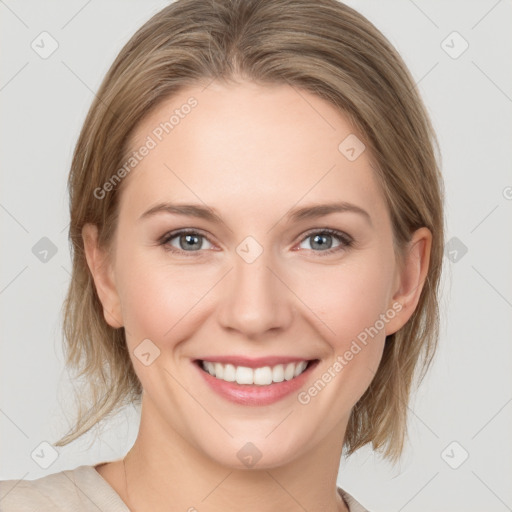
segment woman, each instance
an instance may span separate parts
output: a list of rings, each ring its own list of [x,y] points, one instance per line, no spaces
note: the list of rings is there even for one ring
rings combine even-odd
[[[422,378],[432,359],[438,336],[438,293],[443,247],[442,183],[435,153],[436,139],[427,114],[404,63],[384,36],[364,17],[336,0],[222,0],[214,2],[179,0],[156,14],[126,44],[107,74],[88,115],[77,144],[69,178],[73,272],[66,305],[67,364],[88,377],[90,407],[56,446],[67,445],[127,402],[142,405],[138,437],[124,458],[54,474],[32,481],[3,481],[1,488],[3,510],[28,510],[45,505],[45,510],[128,510],[364,511],[362,504],[336,483],[343,448],[348,455],[367,443],[394,462],[399,459],[406,430],[407,399],[417,370]]]

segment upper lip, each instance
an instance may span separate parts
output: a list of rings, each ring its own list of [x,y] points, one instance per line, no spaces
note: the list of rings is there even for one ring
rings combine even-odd
[[[235,366],[240,366],[252,368],[258,368],[268,366],[272,367],[280,364],[297,363],[303,361],[310,361],[314,359],[289,356],[272,356],[252,358],[244,356],[226,355],[228,356],[214,356],[197,359],[195,361],[208,361],[213,363],[218,362],[224,364],[231,364]]]

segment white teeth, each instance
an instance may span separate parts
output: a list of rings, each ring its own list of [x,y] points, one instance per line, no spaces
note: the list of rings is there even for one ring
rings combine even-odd
[[[275,382],[282,382],[284,379],[284,365],[280,364],[272,368],[272,381]]]
[[[271,367],[267,366],[262,368],[257,368],[253,370],[254,374],[254,382],[260,385],[268,385],[272,383],[273,374]]]
[[[215,368],[213,363],[204,361],[203,364],[206,370],[213,376],[215,376]]]
[[[285,368],[284,372],[284,376],[285,380],[291,380],[294,376],[295,368],[295,364],[293,363],[289,363]]]
[[[302,361],[296,366],[294,374],[295,377],[301,374],[305,369],[307,365],[307,363],[306,361]]]
[[[228,364],[224,366],[223,380],[230,382],[234,382],[236,379],[236,368],[232,364]]]
[[[236,367],[236,372],[235,379],[238,384],[253,384],[253,371],[251,368],[239,366],[240,367]],[[221,377],[217,377],[221,379],[223,378]]]
[[[202,361],[202,367],[211,375],[219,379],[240,384],[270,385],[274,382],[278,383],[286,380],[290,380],[304,372],[309,362],[303,361],[297,363],[279,364],[273,367],[267,366],[253,369],[248,367],[239,366],[235,366],[231,364],[224,364],[216,362]]]
[[[224,370],[223,365],[219,363],[215,363],[214,365],[215,371],[215,376],[219,376],[217,377],[221,379],[223,378]]]

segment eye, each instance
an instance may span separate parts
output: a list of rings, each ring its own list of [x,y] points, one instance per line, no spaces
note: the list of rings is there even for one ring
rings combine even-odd
[[[329,229],[324,229],[311,232],[303,239],[301,243],[310,240],[310,250],[322,256],[345,250],[352,246],[354,241],[350,236],[340,231]],[[212,246],[207,237],[197,230],[186,229],[179,231],[174,231],[166,234],[160,239],[159,244],[163,246],[165,250],[178,254],[191,253],[200,253],[202,249],[209,249],[202,246],[205,240]],[[333,246],[333,240],[338,240],[338,245]]]
[[[308,240],[312,240],[309,244],[311,249],[315,252],[319,252],[321,256],[334,253],[348,248],[353,245],[353,239],[345,233],[336,230],[324,229],[311,232],[300,242],[303,243]],[[333,239],[338,240],[339,245],[333,247]]]
[[[178,253],[191,252],[197,252],[201,250],[204,241],[207,240],[206,236],[197,231],[189,230],[184,230],[176,232],[170,232],[163,236],[159,243],[167,250]],[[176,238],[177,247],[171,243]]]

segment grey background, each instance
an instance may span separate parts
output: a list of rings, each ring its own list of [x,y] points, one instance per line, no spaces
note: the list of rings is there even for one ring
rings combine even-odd
[[[446,194],[448,248],[443,283],[441,341],[434,366],[410,404],[410,435],[401,463],[394,468],[365,448],[341,464],[338,483],[373,511],[512,511],[511,402],[512,262],[512,170],[512,72],[509,61],[512,53],[512,1],[353,1],[346,2],[367,16],[398,49],[411,70],[429,110],[441,143]],[[70,261],[67,237],[68,211],[66,180],[74,145],[91,100],[112,60],[136,29],[168,2],[160,1],[26,1],[0,0],[1,73],[0,78],[2,172],[0,190],[1,267],[0,272],[1,342],[0,373],[0,479],[37,478],[54,472],[122,457],[135,439],[138,426],[137,411],[132,407],[101,427],[101,439],[95,440],[93,433],[57,451],[57,459],[44,469],[32,453],[52,452],[43,442],[50,442],[65,432],[74,415],[71,388],[61,352],[61,307],[69,281]],[[45,30],[59,43],[56,51],[44,60],[30,45]],[[39,241],[46,236],[55,247],[40,261],[48,241]],[[456,58],[464,42],[451,32],[457,31],[470,46]]]

